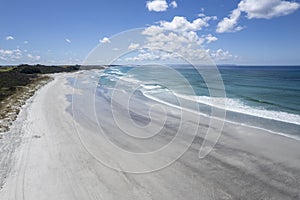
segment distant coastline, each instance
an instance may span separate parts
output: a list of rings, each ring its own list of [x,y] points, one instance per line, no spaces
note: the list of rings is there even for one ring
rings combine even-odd
[[[36,91],[44,85],[52,80],[50,74],[68,72],[75,72],[80,70],[97,69],[103,69],[110,66],[90,65],[85,66],[79,65],[43,65],[39,64],[35,65],[23,64],[18,65],[10,65],[0,66],[0,140],[1,138],[1,133],[8,131],[10,126],[17,116],[20,111],[21,106],[25,104],[26,100],[33,96]]]

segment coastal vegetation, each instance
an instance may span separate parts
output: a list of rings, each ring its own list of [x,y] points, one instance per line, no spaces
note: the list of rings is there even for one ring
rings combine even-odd
[[[80,65],[68,66],[56,66],[34,65],[30,65],[24,64],[17,66],[0,66],[0,133],[8,131],[11,124],[16,118],[19,112],[22,105],[24,105],[25,101],[29,98],[34,94],[36,90],[51,80],[51,77],[47,76],[47,74],[57,73],[62,72],[71,72],[76,71],[80,69]]]

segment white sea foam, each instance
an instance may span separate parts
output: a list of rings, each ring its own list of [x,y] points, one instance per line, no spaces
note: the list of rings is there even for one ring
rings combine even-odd
[[[161,89],[162,87],[162,86],[155,84],[141,84],[141,85],[144,89],[149,90]]]
[[[114,68],[113,68],[109,70],[108,74],[113,75],[122,76],[125,74],[123,73],[118,69]]]
[[[126,76],[123,77],[119,80],[133,84],[141,84],[141,81],[140,81],[129,76],[124,77]]]
[[[226,98],[218,98],[206,96],[199,96],[185,95],[177,93],[172,93],[180,98],[192,101],[195,101],[199,103],[235,112],[263,118],[268,119],[300,125],[300,115],[280,111],[268,110],[262,108],[245,105],[240,99]],[[115,81],[120,78],[121,80],[135,85],[139,84],[142,88],[144,94],[147,94],[148,97],[152,96],[151,93],[158,93],[163,92],[167,89],[157,84],[149,83],[142,82],[130,76],[130,77],[126,76],[118,77],[118,74],[124,74],[117,69],[113,69],[113,74],[107,74],[111,80]]]
[[[205,96],[194,96],[184,95],[176,93],[175,95],[181,98],[193,101],[196,101],[200,103],[219,108],[223,108],[224,103],[221,103],[225,101],[226,110],[245,114],[263,118],[275,120],[300,125],[300,116],[295,114],[279,111],[268,110],[261,108],[248,106],[238,99],[226,98],[217,98]]]
[[[184,110],[193,113],[198,114],[202,116],[209,117],[213,117],[211,116],[206,114],[193,110],[187,108],[183,108],[179,106],[172,104],[158,98],[153,96],[148,92],[143,92],[144,96],[145,96],[148,98],[163,104],[169,106],[176,108],[180,110]],[[263,128],[250,125],[248,125],[244,123],[238,123],[233,121],[225,120],[227,122],[234,124],[242,125],[247,127],[254,128],[262,130],[275,134],[290,138],[295,139],[300,141],[300,137],[298,136],[288,134],[280,132],[278,132]],[[195,99],[195,95],[194,97],[190,97],[193,99]],[[215,118],[214,116],[213,118]]]
[[[101,74],[100,77],[105,77],[111,81],[116,81],[122,78],[123,78],[124,74],[125,73],[123,73],[118,70],[112,70],[112,71],[104,73]]]

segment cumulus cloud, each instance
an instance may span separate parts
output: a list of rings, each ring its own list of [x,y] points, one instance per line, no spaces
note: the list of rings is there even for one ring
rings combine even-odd
[[[19,49],[10,50],[0,49],[0,60],[9,61],[13,61],[18,60],[22,58],[22,51]]]
[[[218,40],[218,38],[210,34],[208,34],[205,38],[208,44],[210,43]]]
[[[4,39],[9,40],[13,40],[16,39],[12,36],[8,36]]]
[[[228,16],[230,17],[225,17],[223,20],[218,23],[216,31],[218,33],[230,32],[234,32],[239,31],[243,29],[242,27],[237,25],[238,23],[238,21],[241,15],[241,11],[238,9],[236,9],[232,11],[232,13]]]
[[[151,52],[141,52],[136,56],[132,58],[128,58],[127,61],[161,60],[166,60],[170,59],[175,60],[183,57],[190,60],[195,60],[208,59],[207,52],[203,49],[203,45],[217,40],[217,38],[211,35],[205,35],[199,36],[197,32],[201,30],[205,27],[209,27],[209,20],[215,19],[215,17],[207,16],[200,17],[194,20],[190,21],[184,17],[180,16],[176,16],[170,21],[161,21],[154,25],[150,26],[141,33],[146,36],[146,43],[140,48],[144,48]]]
[[[212,58],[216,60],[225,60],[235,57],[229,52],[221,49],[215,51],[207,49],[207,44],[217,41],[219,39],[211,34],[200,34],[203,29],[209,26],[209,21],[217,18],[214,16],[207,16],[203,14],[199,17],[193,20],[188,20],[187,18],[180,16],[175,16],[171,21],[160,21],[144,29],[142,33],[145,37],[145,42],[139,44],[131,43],[127,49],[139,49],[137,53],[124,58],[127,62],[142,62],[163,61],[171,63],[174,62],[181,62],[184,60],[188,60],[194,63],[200,64],[209,63]]]
[[[290,1],[280,0],[241,0],[237,8],[232,11],[229,17],[225,17],[222,21],[219,22],[217,27],[216,32],[220,33],[229,32],[234,32],[242,30],[242,26],[238,26],[238,21],[242,13],[246,13],[246,17],[249,19],[257,18],[260,19],[269,19],[282,16],[288,15],[299,9],[300,5],[299,3]]]
[[[140,45],[137,43],[131,43],[128,48],[130,50],[134,50],[138,48],[139,48]]]
[[[101,43],[110,43],[110,42],[109,38],[105,37],[102,39],[98,41]]]
[[[165,1],[167,0],[155,0],[151,1],[147,1],[146,6],[149,11],[162,12],[167,10],[168,6],[167,2]]]
[[[212,58],[216,61],[225,61],[235,59],[238,57],[233,55],[230,52],[222,49],[219,49],[215,51],[209,50],[207,50],[207,51]]]
[[[170,4],[171,7],[173,8],[177,8],[178,6],[177,2],[176,1],[172,1]]]
[[[28,41],[24,41],[24,44],[28,44],[29,42]]]
[[[38,55],[34,56],[31,54],[27,54],[27,57],[32,61],[36,61],[40,60],[41,57]]]
[[[0,49],[0,61],[4,61],[6,63],[12,63],[17,62],[15,63],[26,62],[32,62],[39,61],[41,58],[42,57],[38,55],[34,55],[30,53],[26,53],[27,51],[28,50],[14,49]]]
[[[206,16],[198,18],[190,22],[184,17],[180,16],[175,16],[171,22],[164,21],[160,21],[160,27],[164,30],[174,31],[178,32],[191,31],[198,31],[202,29],[203,27],[207,27],[209,26],[208,21],[212,19],[213,17]]]
[[[204,13],[200,13],[199,12],[198,17],[205,17],[205,14]]]
[[[183,43],[195,43],[199,45],[203,43],[205,39],[198,36],[197,31],[201,30],[205,27],[209,26],[208,22],[216,17],[204,16],[196,19],[192,21],[188,21],[185,17],[175,16],[172,21],[168,22],[169,21],[160,21],[158,25],[153,25],[145,29],[143,32],[144,35],[149,35],[148,40],[152,42],[152,45],[156,43],[162,45],[166,42]]]
[[[17,64],[22,62],[33,63],[38,61],[41,60],[41,56],[39,55],[35,55],[27,50],[15,49],[1,49],[0,47],[0,63],[8,64],[13,63]]]
[[[166,11],[169,7],[169,6],[173,8],[177,8],[177,6],[178,6],[176,1],[172,1],[168,6],[168,4],[166,0],[150,0],[152,1],[147,1],[146,3],[146,7],[149,11],[160,12]]]
[[[67,38],[66,37],[65,41],[70,44],[71,42],[71,40]]]
[[[243,12],[247,13],[247,19],[258,18],[270,19],[272,18],[287,15],[292,13],[298,9],[299,7],[299,3],[290,1],[278,0],[243,0],[239,3],[238,8]]]
[[[153,52],[149,52],[145,53],[141,53],[134,57],[129,57],[124,60],[128,61],[132,61],[130,62],[135,61],[133,62],[140,61],[156,60],[157,60],[161,58],[162,57],[158,54]]]

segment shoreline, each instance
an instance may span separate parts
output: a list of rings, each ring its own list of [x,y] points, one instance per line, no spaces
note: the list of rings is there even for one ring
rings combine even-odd
[[[16,151],[10,157],[10,169],[3,188],[0,192],[0,198],[7,199],[16,197],[30,199],[93,199],[209,199],[213,198],[222,199],[298,199],[300,195],[300,159],[298,155],[300,148],[298,141],[253,128],[226,123],[219,141],[212,152],[202,160],[198,158],[199,149],[203,140],[203,133],[206,129],[208,118],[203,117],[200,125],[189,122],[191,126],[199,126],[201,130],[186,153],[171,165],[159,171],[140,175],[116,171],[108,168],[90,156],[83,146],[78,134],[74,130],[74,124],[82,130],[83,141],[95,143],[95,155],[110,160],[113,152],[109,146],[103,142],[103,136],[95,134],[94,123],[89,123],[91,117],[89,104],[79,107],[77,111],[82,114],[76,119],[67,111],[70,106],[67,95],[74,93],[67,80],[78,75],[85,88],[88,86],[84,71],[79,74],[71,73],[54,75],[54,80],[40,89],[30,100],[22,110],[15,127],[11,131],[20,134],[19,138],[14,141],[20,145],[11,145],[8,149],[15,147]],[[152,145],[129,141],[119,134],[119,130],[111,125],[106,99],[98,98],[99,106],[97,112],[102,114],[98,117],[117,143],[137,149],[152,148]],[[149,163],[136,160],[132,163],[127,163],[122,157],[118,160],[112,160],[113,164],[120,164],[120,168],[135,164],[142,167],[146,167],[157,162],[159,158],[155,158]],[[90,90],[86,89],[83,93],[75,91],[78,96],[79,103],[88,103],[83,95]],[[169,139],[169,134],[152,143],[159,146]],[[137,118],[143,123],[143,117]],[[165,130],[172,132],[172,127]],[[177,119],[172,117],[171,122]],[[176,114],[176,109],[171,109]]]
[[[243,126],[245,127],[257,129],[268,132],[271,134],[273,134],[287,138],[295,140],[300,141],[300,136],[295,136],[290,134],[278,132],[264,128],[251,125],[250,125],[243,123],[232,121],[233,120],[224,119],[224,122],[229,123],[233,125]],[[159,99],[148,95],[147,94],[143,94],[144,96],[160,103],[162,103],[171,107],[178,108],[179,110],[179,108],[178,106],[172,104]],[[199,115],[202,116],[210,118],[212,117],[210,116],[207,114],[199,112],[186,108],[180,108],[180,109],[183,109],[189,112],[191,112]],[[213,117],[214,119],[218,119],[220,118]],[[287,121],[286,123],[288,123]]]

